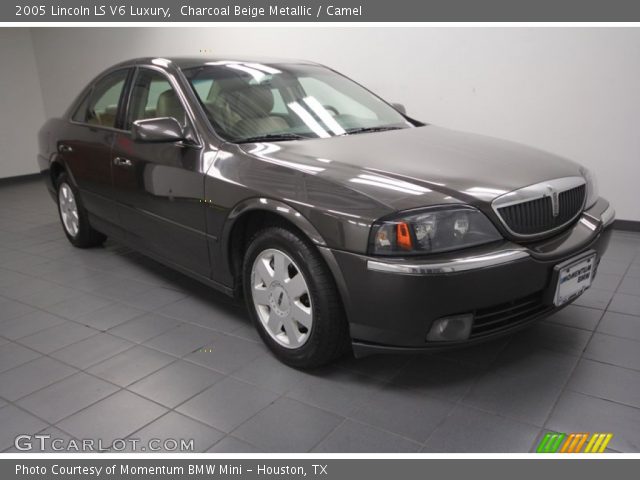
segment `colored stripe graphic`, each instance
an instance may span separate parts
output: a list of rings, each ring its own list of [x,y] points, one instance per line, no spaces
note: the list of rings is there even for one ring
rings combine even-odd
[[[613,435],[610,433],[595,433],[587,445],[584,453],[603,453],[610,441]]]
[[[589,436],[589,434],[587,433],[581,433],[582,437],[578,443],[575,448],[571,453],[579,453],[587,440]]]
[[[543,438],[539,446],[538,445],[537,453],[556,453],[566,436],[566,433],[548,432]]]
[[[572,433],[568,435],[564,433],[554,432],[548,432],[543,437],[536,451],[538,453],[580,453],[586,442],[586,447],[583,453],[603,453],[613,437],[613,433],[595,433],[592,435],[589,433]]]
[[[570,435],[571,441],[567,440],[563,446],[561,453],[579,453],[583,445],[586,441],[589,435],[588,433],[574,433]]]
[[[569,434],[560,451],[560,453],[568,453],[572,452],[577,442],[578,436],[580,434],[571,433],[573,434]]]

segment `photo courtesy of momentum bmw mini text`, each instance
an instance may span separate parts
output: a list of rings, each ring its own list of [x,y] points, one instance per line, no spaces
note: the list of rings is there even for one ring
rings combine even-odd
[[[640,159],[640,3],[615,0],[588,5],[583,2],[426,1],[195,0],[22,0],[0,5],[0,447],[0,479],[209,479],[213,477],[370,480],[483,477],[497,479],[632,477],[640,457]]]
[[[97,478],[115,476],[143,476],[150,475],[173,476],[200,475],[209,477],[216,476],[242,476],[244,466],[229,464],[186,464],[182,466],[170,466],[162,465],[157,467],[137,466],[126,464],[117,465],[113,464],[105,465],[60,465],[55,463],[49,468],[40,465],[30,466],[17,464],[15,468],[16,475],[20,477],[29,476],[88,476]],[[258,463],[255,468],[256,475],[280,475],[306,477],[307,473],[305,467],[285,465],[278,467],[274,467]],[[310,470],[311,475],[328,475],[327,466],[322,464],[312,464]],[[244,469],[248,472],[253,472],[255,469]]]

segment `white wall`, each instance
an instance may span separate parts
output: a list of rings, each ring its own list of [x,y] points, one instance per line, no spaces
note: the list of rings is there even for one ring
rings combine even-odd
[[[600,181],[600,192],[613,202],[621,219],[640,220],[640,197],[637,186],[640,175],[640,28],[630,28],[271,28],[265,27],[169,28],[105,28],[32,29],[32,33],[44,96],[45,111],[48,116],[60,114],[84,84],[102,69],[117,61],[137,56],[201,55],[200,50],[208,50],[213,54],[244,54],[304,58],[328,64],[366,85],[389,100],[405,103],[410,114],[423,121],[523,142],[580,161],[595,171]]]
[[[40,86],[30,33],[27,28],[0,28],[0,178],[34,173],[38,171],[36,158],[37,152],[36,131],[43,124],[45,117]]]

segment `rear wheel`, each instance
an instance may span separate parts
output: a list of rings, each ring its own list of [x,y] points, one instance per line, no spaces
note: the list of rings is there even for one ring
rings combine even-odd
[[[70,242],[75,246],[81,248],[87,248],[100,245],[108,238],[103,234],[92,228],[89,222],[87,213],[83,205],[78,192],[66,173],[61,173],[56,180],[58,210],[64,232]]]
[[[337,358],[348,349],[348,336],[347,323],[333,278],[316,249],[296,233],[288,229],[280,227],[271,227],[257,233],[251,240],[245,255],[243,266],[244,291],[249,311],[262,338],[275,355],[285,363],[295,367],[310,368],[325,364]]]

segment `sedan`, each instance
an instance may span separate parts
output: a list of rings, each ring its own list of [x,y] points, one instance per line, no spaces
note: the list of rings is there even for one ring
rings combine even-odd
[[[68,240],[78,248],[98,247],[109,237],[235,298],[244,299],[261,338],[280,360],[295,367],[310,368],[329,363],[350,350],[357,356],[385,352],[420,352],[475,343],[516,331],[567,306],[590,287],[609,240],[615,210],[599,194],[591,171],[567,159],[519,144],[430,125],[410,117],[400,104],[391,104],[350,79],[325,66],[301,61],[201,57],[197,58],[141,58],[117,64],[99,75],[81,92],[63,116],[48,120],[39,133],[39,166],[58,208],[62,227]]]

